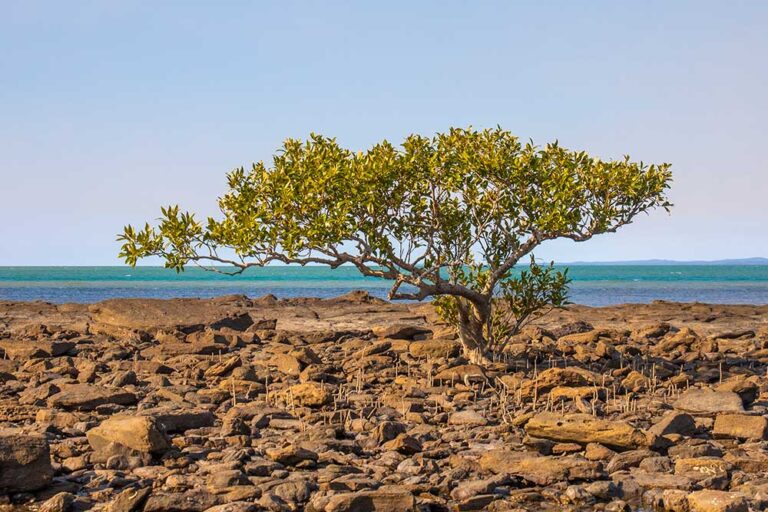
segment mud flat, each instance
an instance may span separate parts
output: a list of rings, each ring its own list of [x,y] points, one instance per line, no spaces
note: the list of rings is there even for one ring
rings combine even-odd
[[[206,300],[113,300],[90,305],[0,302],[0,509],[146,511],[410,511],[664,510],[683,512],[764,510],[768,505],[768,307],[665,303],[594,308],[574,306],[550,315],[515,338],[495,363],[482,368],[465,360],[450,328],[439,323],[429,304],[390,304],[358,292],[332,300],[229,297]]]

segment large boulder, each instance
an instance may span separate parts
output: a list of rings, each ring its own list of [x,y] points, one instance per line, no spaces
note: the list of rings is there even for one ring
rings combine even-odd
[[[27,434],[15,429],[0,429],[0,493],[8,493],[32,491],[44,487],[50,483],[54,473],[51,464],[48,441],[41,435]]]
[[[525,430],[530,436],[558,441],[574,442],[582,444],[597,443],[613,448],[624,449],[632,449],[648,445],[647,436],[641,431],[624,421],[614,421],[598,419],[588,414],[571,414],[563,415],[552,413],[540,413],[529,420],[525,426]]]
[[[158,427],[154,418],[145,416],[116,416],[108,419],[86,433],[88,441],[95,453],[95,460],[105,460],[113,455],[152,454],[160,454],[169,448],[169,442],[165,435]]]

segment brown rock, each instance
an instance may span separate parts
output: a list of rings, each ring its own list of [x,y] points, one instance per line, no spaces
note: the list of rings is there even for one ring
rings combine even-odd
[[[720,414],[716,416],[713,431],[714,437],[727,437],[740,439],[757,440],[763,440],[768,438],[768,419],[763,416],[753,416],[741,414]]]
[[[144,504],[151,493],[151,489],[147,487],[141,488],[129,487],[120,492],[110,504],[107,508],[107,512],[136,512],[141,510]]]
[[[713,490],[703,490],[693,492],[688,495],[688,504],[691,512],[747,512],[749,509],[749,503],[745,496],[739,493]]]
[[[154,418],[143,416],[115,416],[106,420],[96,427],[90,430],[86,434],[89,443],[95,452],[98,459],[104,460],[112,455],[136,452],[150,454],[160,453],[169,448],[169,442],[163,433],[158,429]]]
[[[136,403],[137,399],[136,395],[118,388],[109,388],[87,384],[78,384],[64,387],[60,392],[50,397],[47,402],[49,407],[80,410],[92,410],[99,406],[107,404],[130,405]]]
[[[459,342],[451,339],[428,339],[430,340],[417,341],[411,342],[408,348],[410,354],[418,359],[422,357],[430,359],[452,357],[457,356],[461,350],[461,346]]]
[[[308,382],[293,385],[285,392],[284,397],[285,401],[290,404],[292,402],[296,405],[310,407],[320,407],[333,401],[333,395],[329,387],[320,383],[314,382]]]
[[[309,461],[316,462],[318,459],[318,454],[314,452],[295,445],[291,445],[286,447],[270,449],[266,451],[266,456],[270,459],[283,465],[294,466],[305,461]]]
[[[591,480],[602,478],[604,474],[599,463],[587,460],[578,456],[553,457],[545,456],[538,456],[530,452],[514,452],[506,450],[491,450],[483,455],[479,460],[480,468],[498,474],[508,474],[518,476],[535,484],[544,486],[553,484],[560,481]]]
[[[526,433],[532,436],[557,441],[570,441],[582,444],[597,443],[613,448],[624,449],[632,449],[647,445],[647,439],[644,433],[623,421],[614,421],[598,419],[588,414],[574,414],[562,415],[554,413],[540,413],[533,417],[525,426]]]
[[[416,510],[416,502],[414,496],[406,490],[384,489],[337,494],[331,497],[323,504],[322,508],[309,508],[308,511],[325,512],[412,512]]]
[[[15,429],[0,429],[0,493],[10,493],[32,491],[44,487],[50,483],[54,473],[51,463],[48,443],[43,436],[32,434],[27,434]]]
[[[666,414],[656,423],[648,431],[658,436],[663,436],[671,434],[690,435],[694,433],[696,429],[696,425],[694,419],[691,415],[675,411],[671,411]]]
[[[708,389],[703,389],[691,388],[685,392],[677,399],[673,405],[675,409],[689,412],[695,414],[712,414],[732,412],[743,412],[744,410],[741,398],[737,393],[728,391],[715,391]]]

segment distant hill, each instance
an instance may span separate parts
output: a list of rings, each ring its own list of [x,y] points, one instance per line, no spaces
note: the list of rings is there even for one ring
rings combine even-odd
[[[742,265],[746,266],[753,265],[768,265],[768,258],[760,257],[752,257],[754,258],[731,259],[714,260],[708,261],[702,260],[682,261],[659,259],[622,261],[606,262],[587,262],[581,261],[565,263],[561,263],[561,265],[579,266],[580,265],[601,265],[605,266],[616,265],[646,265],[650,266],[655,265],[724,265],[733,266]]]

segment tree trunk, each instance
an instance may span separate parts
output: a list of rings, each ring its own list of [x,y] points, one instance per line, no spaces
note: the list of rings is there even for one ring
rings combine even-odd
[[[463,299],[457,299],[458,307],[458,335],[462,345],[464,355],[473,363],[478,364],[486,364],[492,361],[491,356],[488,350],[488,344],[485,331],[486,322],[489,315],[490,304],[475,304]]]

